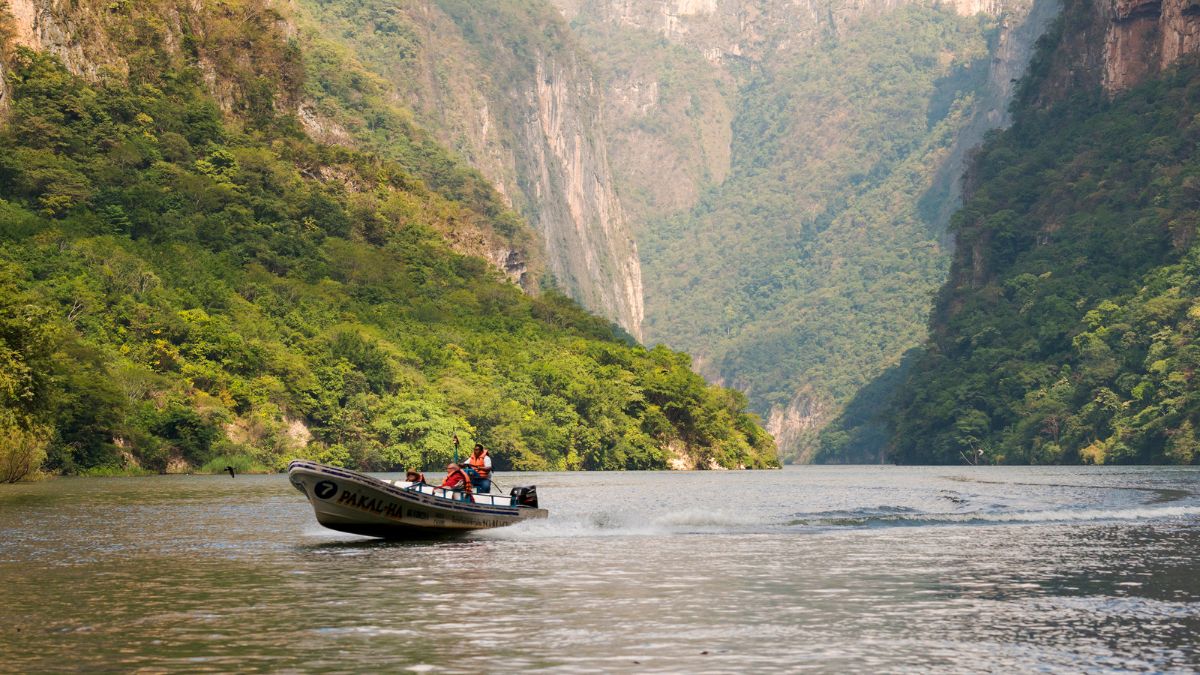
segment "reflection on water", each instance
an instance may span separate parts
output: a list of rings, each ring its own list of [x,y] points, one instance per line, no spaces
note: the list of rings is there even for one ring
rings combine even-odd
[[[1200,667],[1200,575],[1194,554],[1200,550],[1200,472],[1191,469],[807,467],[767,473],[498,475],[501,484],[535,483],[552,517],[459,540],[408,543],[380,542],[323,530],[283,476],[70,479],[0,488],[0,580],[7,591],[0,619],[0,670],[128,669],[245,670],[388,670],[511,671],[520,669],[673,671],[866,670],[1192,670]]]

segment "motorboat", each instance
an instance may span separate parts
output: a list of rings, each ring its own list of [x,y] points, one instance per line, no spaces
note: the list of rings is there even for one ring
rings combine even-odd
[[[509,494],[471,493],[419,483],[386,480],[349,470],[304,460],[294,460],[288,466],[289,481],[309,499],[319,523],[327,528],[355,534],[392,539],[409,539],[458,534],[476,530],[508,526],[526,520],[548,517],[548,511],[538,507],[535,487],[514,487]]]

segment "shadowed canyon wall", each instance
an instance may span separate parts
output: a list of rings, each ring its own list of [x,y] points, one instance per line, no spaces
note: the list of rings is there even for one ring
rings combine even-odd
[[[935,301],[929,341],[907,361],[906,372],[888,374],[900,383],[889,400],[854,401],[823,439],[822,447],[839,454],[885,449],[890,459],[904,463],[1049,463],[1186,464],[1200,462],[1200,405],[1196,393],[1197,336],[1200,328],[1200,251],[1197,247],[1197,152],[1200,76],[1197,3],[1067,0],[1016,90],[1011,128],[990,138],[971,160],[964,186],[965,204],[952,221],[957,242],[949,277]],[[870,429],[872,416],[886,428]]]
[[[788,458],[813,461],[817,434],[860,387],[922,341],[929,300],[947,269],[945,225],[960,201],[959,181],[964,158],[988,130],[1005,124],[1014,81],[1024,69],[1034,42],[1058,9],[1054,1],[924,3],[832,1],[690,1],[558,0],[558,5],[594,61],[605,85],[609,152],[619,195],[637,233],[646,280],[646,338],[690,351],[706,377],[745,390]],[[904,40],[903,32],[925,32],[920,39]]]

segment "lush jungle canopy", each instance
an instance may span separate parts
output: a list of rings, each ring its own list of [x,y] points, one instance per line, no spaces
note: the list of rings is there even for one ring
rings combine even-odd
[[[958,250],[950,281],[938,297],[928,349],[912,357],[907,372],[891,375],[903,383],[880,421],[878,401],[852,403],[849,414],[823,437],[823,451],[831,456],[853,456],[859,446],[877,441],[881,421],[888,430],[891,459],[906,463],[960,463],[964,461],[1027,463],[1193,463],[1200,460],[1200,397],[1195,379],[1200,363],[1200,247],[1195,236],[1200,219],[1200,68],[1192,61],[1111,100],[1098,91],[1086,91],[1046,110],[1031,103],[1044,58],[1036,61],[1017,102],[1015,124],[986,143],[969,176],[973,194],[954,221]],[[1055,43],[1052,33],[1043,44],[1043,53]]]
[[[125,70],[86,81],[73,75],[54,57],[21,48],[6,49],[11,105],[0,129],[0,433],[13,448],[44,450],[50,471],[93,473],[235,467],[277,469],[298,456],[366,469],[432,466],[449,456],[451,434],[492,447],[500,467],[522,469],[664,468],[675,457],[704,466],[775,465],[774,443],[748,413],[740,393],[709,386],[689,368],[690,357],[661,348],[647,350],[551,289],[531,298],[482,258],[458,253],[474,239],[533,250],[530,234],[477,175],[430,142],[403,115],[371,104],[369,84],[330,51],[308,64],[303,43],[282,39],[249,71],[240,60],[231,64],[233,95],[215,99],[198,56],[221,27],[258,45],[264,39],[253,27],[209,23],[206,35],[177,44],[149,9],[111,3],[126,37]],[[303,132],[288,98],[299,99],[306,89],[340,111],[368,119],[375,153],[317,144]]]

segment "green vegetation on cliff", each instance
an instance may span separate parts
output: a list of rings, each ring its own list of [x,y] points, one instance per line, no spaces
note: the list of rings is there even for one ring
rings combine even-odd
[[[974,193],[953,222],[959,245],[950,280],[937,300],[928,350],[916,357],[885,418],[891,430],[891,458],[904,463],[960,463],[965,458],[1014,463],[1192,463],[1200,460],[1200,389],[1195,378],[1200,365],[1200,246],[1195,234],[1200,218],[1200,68],[1192,62],[1108,101],[1099,91],[1085,91],[1046,110],[1035,108],[1027,94],[1011,129],[992,138],[981,151],[969,177]],[[844,452],[860,441],[860,418],[825,436],[829,452]],[[1034,91],[1040,72],[1036,66],[1023,90]]]
[[[930,195],[943,159],[969,116],[971,103],[987,72],[991,21],[926,6],[907,6],[859,19],[779,63],[771,63],[741,88],[733,131],[732,170],[723,184],[708,191],[691,212],[648,227],[642,248],[647,284],[647,336],[699,354],[705,372],[750,393],[751,406],[762,414],[786,408],[796,400],[815,415],[811,422],[817,429],[864,385],[923,340],[929,300],[943,278],[947,263],[936,214],[945,195]],[[813,459],[816,433],[810,430],[784,440],[790,458]]]
[[[71,74],[52,56],[23,49],[6,50],[11,101],[0,135],[0,425],[43,437],[49,444],[48,468],[58,471],[164,470],[234,462],[277,469],[290,457],[305,456],[369,470],[444,462],[453,432],[493,447],[501,468],[663,468],[677,448],[702,464],[765,466],[775,463],[773,442],[744,411],[744,397],[704,384],[684,354],[629,345],[607,324],[556,293],[530,299],[481,259],[451,249],[466,232],[516,232],[518,221],[491,209],[492,195],[466,191],[474,174],[459,169],[444,183],[434,176],[449,156],[399,122],[388,133],[408,141],[380,139],[376,155],[314,143],[302,132],[292,107],[314,83],[305,79],[304,52],[296,42],[280,41],[276,52],[262,35],[246,36],[263,70],[234,81],[225,115],[205,83],[204,45],[224,23],[209,21],[204,36],[178,41],[148,12],[123,22],[126,71],[88,82]],[[336,98],[344,113],[355,95]],[[245,63],[235,51],[224,54],[235,65]]]

